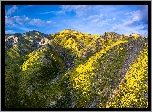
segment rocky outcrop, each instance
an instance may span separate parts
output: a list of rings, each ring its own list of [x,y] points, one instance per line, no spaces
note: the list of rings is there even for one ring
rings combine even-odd
[[[13,45],[18,44],[18,37],[15,37],[15,35],[10,35],[12,36],[5,37],[5,45],[9,48],[11,48]]]

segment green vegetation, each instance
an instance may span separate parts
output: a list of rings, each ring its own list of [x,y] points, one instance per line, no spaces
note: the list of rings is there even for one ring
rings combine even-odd
[[[134,34],[133,37],[124,37],[113,32],[106,32],[107,38],[101,36],[88,34],[72,30],[63,30],[63,31],[50,35],[51,40],[47,37],[50,41],[42,46],[38,45],[44,35],[36,31],[24,34],[24,38],[20,37],[21,38],[18,43],[10,47],[5,46],[5,107],[8,108],[93,108],[130,108],[148,108],[148,97],[146,96],[148,93],[148,43],[146,38]],[[36,44],[33,44],[31,40],[35,41]]]

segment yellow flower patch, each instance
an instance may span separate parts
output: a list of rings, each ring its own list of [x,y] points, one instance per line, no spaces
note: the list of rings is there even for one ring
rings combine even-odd
[[[144,52],[141,52],[135,63],[131,66],[129,71],[126,73],[126,77],[125,77],[127,81],[125,83],[121,82],[119,86],[119,94],[118,94],[114,97],[112,101],[108,102],[106,107],[115,107],[119,104],[120,105],[119,108],[127,107],[128,108],[134,105],[135,106],[140,108],[143,107],[144,104],[147,104],[146,107],[148,106],[145,99],[139,95],[144,91],[148,92],[148,85],[143,82],[143,80],[149,80],[147,79],[148,75],[148,71],[146,74],[146,72],[148,69],[148,49],[146,48],[143,49]],[[120,95],[120,93],[123,93],[123,95]],[[121,102],[118,101],[120,100]],[[139,102],[138,100],[139,98]]]

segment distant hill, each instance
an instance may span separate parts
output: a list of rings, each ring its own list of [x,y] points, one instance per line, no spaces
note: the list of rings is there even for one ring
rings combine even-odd
[[[81,32],[70,29],[66,29],[54,34],[45,34],[34,30],[22,34],[18,33],[14,34],[5,34],[5,107],[8,108],[113,108],[144,108],[148,107],[148,96],[147,98],[148,90],[148,38],[143,37],[138,34],[125,34],[121,35],[114,32],[106,32],[100,35],[94,35]]]

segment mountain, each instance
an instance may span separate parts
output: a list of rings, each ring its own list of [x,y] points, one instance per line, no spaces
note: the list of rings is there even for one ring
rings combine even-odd
[[[93,35],[69,29],[66,29],[54,34],[45,34],[35,30],[24,33],[8,34],[5,35],[5,107],[8,108],[113,108],[144,108],[148,107],[148,96],[147,98],[148,90],[148,39],[137,34],[127,34],[121,35],[114,32],[106,32],[101,35]]]

